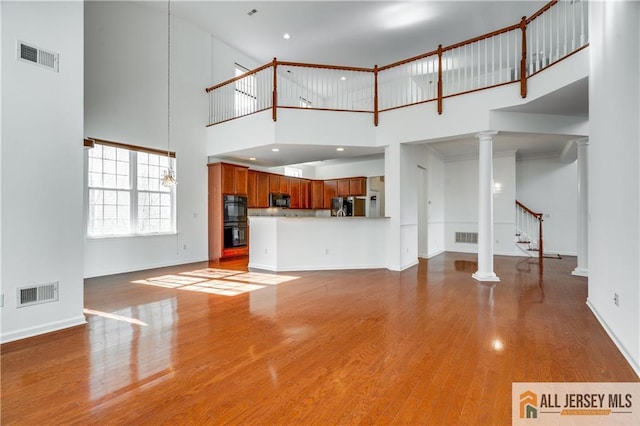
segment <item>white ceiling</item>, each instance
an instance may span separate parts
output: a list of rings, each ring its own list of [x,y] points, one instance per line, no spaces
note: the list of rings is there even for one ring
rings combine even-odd
[[[191,22],[260,63],[270,62],[274,57],[286,61],[369,67],[385,65],[433,50],[440,44],[446,46],[517,23],[522,16],[530,16],[546,4],[547,0],[489,1],[435,1],[265,1],[205,1],[171,0],[171,14]],[[345,152],[337,153],[334,146],[286,145],[277,153],[273,153],[270,146],[234,152],[225,159],[246,162],[249,157],[257,157],[260,164],[267,167],[321,160],[368,156],[381,152],[380,148],[346,148]],[[514,111],[579,116],[588,117],[588,83],[584,80],[540,99],[507,110]],[[496,138],[494,147],[498,150],[518,150],[519,156],[554,154],[559,154],[567,143],[567,138],[551,135],[530,135],[502,134]],[[473,155],[477,150],[477,144],[474,137],[463,137],[435,143],[430,145],[445,158]],[[168,3],[161,1],[142,1],[144,5],[166,11]],[[292,36],[288,41],[282,37],[285,32]],[[253,9],[258,11],[251,16],[247,13]]]
[[[489,1],[435,1],[224,1],[202,1],[172,0],[171,5],[172,13],[194,23],[214,36],[262,63],[270,62],[274,57],[287,61],[369,67],[385,65],[436,49],[438,44],[449,45],[517,23],[522,16],[530,16],[546,4],[547,0]],[[154,1],[150,5],[166,10],[166,2]],[[284,32],[292,35],[288,41],[283,38]],[[247,13],[254,9],[258,11],[251,16]]]

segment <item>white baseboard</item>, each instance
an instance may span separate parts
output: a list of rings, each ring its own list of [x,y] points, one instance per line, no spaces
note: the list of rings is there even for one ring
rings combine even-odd
[[[134,267],[126,268],[119,268],[107,269],[99,272],[84,276],[85,279],[106,276],[124,273],[135,272],[166,267],[191,264],[192,263],[206,262],[210,259],[206,258],[183,259],[178,261],[172,262],[165,262],[140,265]]]
[[[262,264],[249,262],[248,267],[250,270],[254,269],[275,272],[285,272],[308,271],[340,270],[363,269],[385,269],[386,265],[347,265],[349,266],[341,265],[324,265],[320,266],[316,265],[301,265],[297,267],[275,267],[271,265],[264,265]]]
[[[39,325],[35,327],[27,328],[6,333],[0,336],[0,343],[6,343],[56,331],[80,325],[86,324],[86,318],[82,315],[76,317],[50,323]]]
[[[446,250],[442,249],[435,252],[428,254],[419,254],[419,256],[417,257],[424,259],[430,259],[444,253],[445,251]]]
[[[607,333],[620,352],[621,352],[638,377],[640,378],[640,366],[637,361],[633,357],[626,349],[624,345],[619,340],[616,335],[608,326],[606,322],[603,318],[598,312],[594,305],[593,305],[588,299],[586,303],[596,318]]]

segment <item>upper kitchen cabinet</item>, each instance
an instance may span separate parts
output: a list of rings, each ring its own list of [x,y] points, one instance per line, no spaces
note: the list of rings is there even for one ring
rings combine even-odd
[[[248,170],[248,208],[265,208],[269,207],[269,174],[252,170]]]
[[[222,192],[223,194],[244,195],[248,195],[248,167],[240,166],[224,163],[219,163],[221,168],[221,178]]]
[[[325,180],[323,188],[324,188],[323,206],[326,210],[331,208],[331,199],[338,196],[338,180]]]
[[[358,177],[356,178],[351,178],[347,181],[349,181],[349,196],[366,196],[366,177]]]
[[[300,193],[301,183],[301,179],[295,178],[290,178],[289,180],[290,208],[298,209],[299,208],[303,208],[302,206]]]
[[[306,179],[302,179],[301,181],[300,194],[301,204],[300,208],[305,209],[309,209],[310,207],[310,195],[311,181]]]
[[[341,197],[346,196],[352,195],[349,191],[349,179],[341,179],[337,181],[337,196]]]
[[[324,182],[320,180],[313,180],[310,184],[310,209],[324,209]]]
[[[286,176],[271,174],[269,177],[269,192],[274,193],[290,194],[289,181],[290,179]]]
[[[337,187],[337,194],[333,196],[341,197],[352,196],[366,196],[366,177],[354,177],[352,178],[347,178],[339,179],[335,180]]]
[[[256,199],[257,203],[256,207],[261,208],[265,208],[269,207],[269,175],[265,173],[257,172],[257,192]]]
[[[257,172],[252,170],[248,170],[248,178],[247,201],[247,208],[253,208],[257,207]]]

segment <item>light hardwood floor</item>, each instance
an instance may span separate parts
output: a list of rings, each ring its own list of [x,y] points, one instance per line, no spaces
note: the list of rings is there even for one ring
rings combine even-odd
[[[294,424],[298,425],[363,424],[511,424],[511,386],[513,381],[639,381],[637,377],[586,306],[587,280],[570,275],[576,258],[545,259],[543,273],[535,259],[496,257],[494,266],[501,283],[479,283],[470,277],[476,268],[474,255],[446,253],[402,272],[367,270],[246,274],[246,261],[195,264],[86,280],[84,293],[88,325],[2,345],[2,424]]]

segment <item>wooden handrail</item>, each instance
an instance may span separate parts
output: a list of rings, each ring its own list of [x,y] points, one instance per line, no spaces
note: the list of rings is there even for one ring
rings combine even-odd
[[[519,28],[520,24],[518,23],[492,32],[463,41],[443,48],[443,51],[447,51],[480,41],[511,31]]]
[[[541,218],[543,215],[543,213],[539,213],[535,212],[517,200],[515,202],[517,206],[518,206],[524,210],[528,213],[538,218]]]
[[[422,59],[424,59],[430,56],[433,56],[437,54],[437,49],[432,51],[422,54],[403,60],[387,65],[384,66],[379,68],[379,71],[382,71],[399,66],[412,62]]]
[[[372,68],[355,67],[345,66],[339,66],[322,64],[304,63],[284,61],[278,61],[277,64],[283,66],[289,66],[302,67],[323,69],[327,69],[345,71],[368,72],[372,72],[375,70]]]
[[[527,23],[530,23],[541,15],[548,10],[557,3],[558,3],[558,0],[552,0],[535,13],[532,16],[527,19]]]
[[[273,62],[269,62],[269,63],[261,66],[257,68],[246,72],[238,76],[232,78],[223,82],[207,88],[205,90],[206,94],[210,92],[226,85],[232,83],[250,75],[256,74],[257,73],[272,66],[273,66]]]

